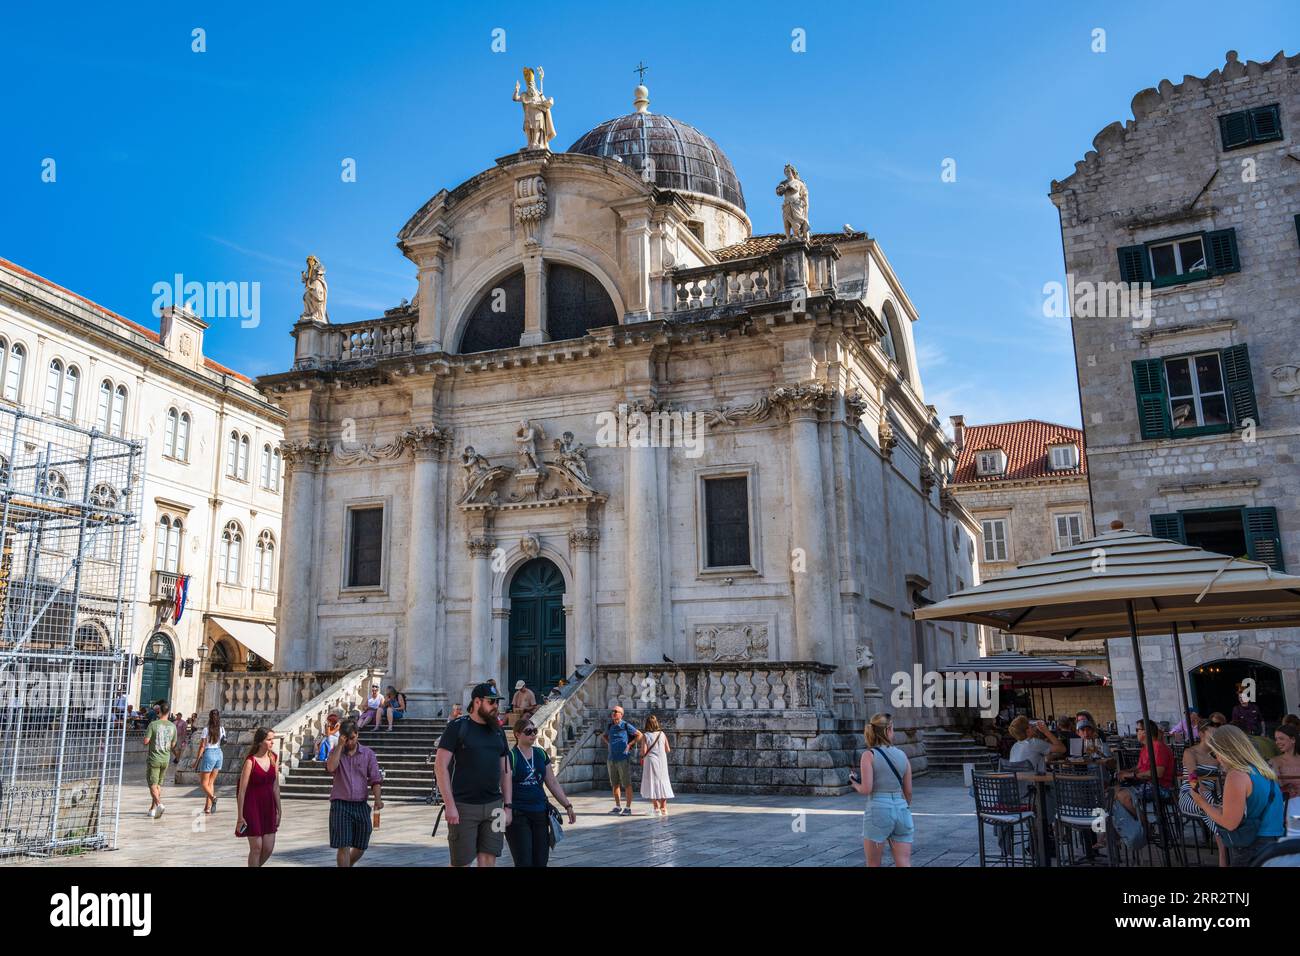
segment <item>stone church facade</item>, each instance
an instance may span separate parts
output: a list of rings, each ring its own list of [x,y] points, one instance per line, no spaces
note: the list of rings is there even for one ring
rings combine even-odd
[[[1300,169],[1295,146],[1300,124],[1300,55],[1244,64],[1230,51],[1222,69],[1142,91],[1132,101],[1133,119],[1104,128],[1072,175],[1052,185],[1051,197],[1059,210],[1067,271],[1078,289],[1095,292],[1098,305],[1122,282],[1144,298],[1150,309],[1107,315],[1074,307],[1072,322],[1096,526],[1103,529],[1117,518],[1130,528],[1296,572],[1300,562],[1300,357],[1297,353],[1297,305],[1300,301]],[[1300,707],[1300,641],[1294,628],[1182,635],[1184,669],[1192,701],[1204,713],[1232,708],[1235,684],[1247,676],[1257,680],[1259,703],[1270,725]],[[1179,719],[1178,675],[1170,639],[1147,638],[1141,652],[1154,719]],[[1110,641],[1118,721],[1130,728],[1140,713],[1130,642]]]
[[[684,123],[649,112],[645,87],[636,89],[635,112],[597,126],[563,153],[536,146],[543,126],[526,127],[531,142],[460,185],[436,193],[400,230],[397,242],[419,276],[416,299],[369,321],[334,326],[309,289],[291,370],[259,379],[261,391],[286,412],[287,491],[277,664],[287,670],[342,669],[378,660],[420,715],[442,715],[478,681],[494,676],[505,693],[520,678],[540,694],[581,665],[748,664],[775,672],[780,662],[817,662],[824,676],[809,707],[834,719],[861,719],[888,698],[888,675],[978,652],[974,627],[912,622],[911,608],[975,583],[976,523],[945,489],[955,458],[933,407],[925,405],[912,333],[916,312],[876,241],[863,232],[809,233],[807,191],[791,166],[783,183],[789,234],[754,236],[735,170],[715,142]],[[920,708],[896,717],[903,729],[943,723],[945,714]]]

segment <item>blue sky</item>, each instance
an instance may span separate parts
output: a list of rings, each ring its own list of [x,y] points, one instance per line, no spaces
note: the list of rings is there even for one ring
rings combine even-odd
[[[1058,217],[1047,196],[1051,180],[1067,176],[1101,127],[1129,117],[1129,100],[1143,88],[1220,68],[1230,47],[1245,60],[1296,52],[1300,5],[1253,0],[1236,20],[1212,3],[778,4],[711,5],[660,1],[640,4],[213,4],[59,7],[56,15],[29,3],[7,12],[0,79],[8,93],[0,152],[0,254],[152,328],[153,285],[181,272],[187,280],[261,283],[261,324],[215,319],[205,344],[210,357],[253,375],[286,369],[293,355],[288,330],[301,310],[300,269],[309,252],[328,267],[333,322],[370,318],[415,292],[414,270],[393,245],[397,229],[438,188],[454,186],[520,146],[520,113],[509,97],[523,65],[543,65],[562,150],[598,122],[630,111],[636,63],[645,60],[653,110],[692,124],[717,140],[737,167],[756,232],[778,231],[781,167],[793,160],[810,187],[813,229],[864,228],[879,240],[921,314],[916,334],[928,400],[975,423],[1031,416],[1079,424],[1068,324],[1042,317],[1043,284],[1063,279]],[[343,159],[356,159],[357,182],[341,181]],[[206,53],[191,51],[195,27],[206,30]],[[44,159],[56,160],[56,182],[41,182]],[[806,30],[806,53],[791,50],[794,29]],[[492,52],[493,29],[505,29],[506,52]],[[940,180],[947,158],[956,160],[956,182]],[[1091,51],[1097,28],[1105,30],[1105,53]]]

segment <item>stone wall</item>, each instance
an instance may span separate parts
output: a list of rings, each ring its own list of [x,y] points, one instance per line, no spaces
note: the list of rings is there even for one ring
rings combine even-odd
[[[1241,271],[1151,291],[1151,319],[1074,317],[1072,322],[1097,525],[1104,528],[1115,518],[1134,530],[1150,532],[1150,515],[1212,507],[1276,507],[1285,562],[1293,574],[1300,567],[1300,387],[1294,386],[1300,354],[1296,333],[1300,283],[1296,217],[1300,212],[1300,165],[1292,156],[1300,126],[1300,57],[1280,54],[1268,63],[1241,63],[1232,52],[1222,70],[1140,92],[1133,100],[1133,119],[1106,127],[1071,177],[1052,185],[1052,198],[1060,212],[1067,270],[1075,282],[1117,282],[1118,248],[1204,230],[1235,228]],[[1253,432],[1143,440],[1139,426],[1131,362],[1244,345],[1248,346],[1259,425]],[[1218,118],[1231,111],[1279,103],[1284,138],[1232,150],[1222,149]],[[1283,670],[1289,709],[1297,707],[1296,673],[1300,663],[1300,636],[1293,629],[1238,634],[1243,659],[1250,644],[1259,659]],[[1175,718],[1180,707],[1169,639],[1144,640],[1148,690],[1155,719]],[[1140,715],[1128,639],[1110,642],[1120,724],[1130,725]],[[1196,657],[1212,660],[1225,655],[1219,638],[1184,634],[1188,671]]]

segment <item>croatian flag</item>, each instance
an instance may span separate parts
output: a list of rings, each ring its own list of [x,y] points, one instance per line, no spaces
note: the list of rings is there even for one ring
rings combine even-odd
[[[175,590],[175,599],[173,615],[174,623],[179,623],[183,614],[187,597],[189,575],[180,575],[177,579]]]

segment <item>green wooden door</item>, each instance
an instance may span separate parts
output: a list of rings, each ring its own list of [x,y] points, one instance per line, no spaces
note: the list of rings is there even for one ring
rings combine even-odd
[[[160,700],[170,702],[174,662],[174,654],[172,644],[169,638],[162,634],[155,634],[150,641],[143,660],[141,681],[140,706],[145,709]]]
[[[517,572],[510,586],[509,675],[508,684],[504,691],[509,698],[517,681],[523,679],[539,700],[566,675],[566,648],[565,617],[563,608],[564,580],[559,570],[550,560],[538,558],[525,563]]]

